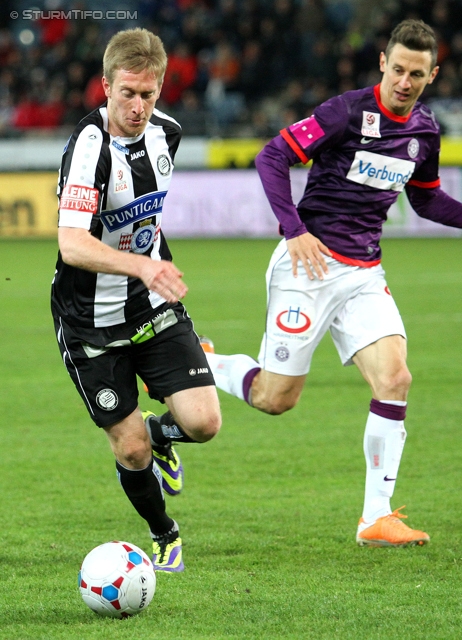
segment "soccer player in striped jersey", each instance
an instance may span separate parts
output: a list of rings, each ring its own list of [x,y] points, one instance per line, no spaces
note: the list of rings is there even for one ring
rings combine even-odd
[[[301,395],[313,354],[323,335],[329,330],[344,366],[355,363],[373,393],[364,435],[366,475],[364,506],[355,537],[359,545],[382,546],[424,545],[430,537],[424,532],[405,525],[401,508],[392,511],[390,504],[406,437],[404,421],[411,378],[406,362],[406,335],[403,323],[385,279],[379,242],[388,209],[404,189],[417,214],[445,225],[462,228],[462,205],[441,191],[438,173],[440,140],[439,127],[432,112],[417,100],[437,74],[437,43],[432,29],[420,20],[405,20],[394,29],[385,52],[380,53],[381,82],[376,86],[344,93],[316,107],[312,116],[285,128],[257,156],[256,165],[266,193],[284,236],[273,255],[267,272],[268,305],[265,332],[257,362],[245,355],[224,356],[213,353],[212,345],[204,343],[217,386],[269,414],[280,414],[296,405]],[[309,160],[313,162],[302,198],[296,207],[291,196],[289,167]]]
[[[120,31],[112,37],[105,50],[103,86],[108,102],[88,115],[77,126],[64,150],[59,179],[59,251],[52,291],[52,309],[59,347],[66,367],[94,422],[107,433],[115,457],[119,480],[130,501],[149,526],[153,542],[154,569],[175,572],[183,570],[182,547],[177,523],[166,514],[164,490],[173,495],[182,489],[183,473],[180,459],[172,447],[172,442],[206,442],[214,436],[221,426],[221,416],[213,377],[189,316],[180,300],[188,292],[180,271],[174,264],[162,230],[162,217],[182,129],[174,119],[156,109],[168,60],[161,40],[146,29]],[[143,380],[151,397],[166,404],[167,410],[160,418],[149,412],[142,413],[138,405],[137,375]]]

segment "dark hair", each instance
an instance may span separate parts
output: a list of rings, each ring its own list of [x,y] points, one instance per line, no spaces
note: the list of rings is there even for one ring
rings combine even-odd
[[[435,34],[432,28],[421,20],[408,19],[399,23],[393,30],[385,52],[387,60],[395,44],[400,44],[411,50],[422,51],[429,51],[431,54],[431,70],[436,66],[437,59],[438,47]]]

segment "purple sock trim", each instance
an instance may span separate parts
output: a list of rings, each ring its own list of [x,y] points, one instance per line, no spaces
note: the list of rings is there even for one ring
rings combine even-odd
[[[381,402],[375,399],[372,399],[370,405],[370,410],[371,412],[384,418],[396,421],[403,421],[406,416],[406,406],[395,405]]]
[[[243,382],[243,393],[245,401],[250,404],[249,400],[249,396],[251,387],[253,380],[257,374],[261,371],[261,367],[256,367],[247,372],[244,377]]]

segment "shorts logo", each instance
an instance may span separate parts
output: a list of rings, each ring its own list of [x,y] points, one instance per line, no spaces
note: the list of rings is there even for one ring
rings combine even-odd
[[[410,157],[414,159],[418,155],[420,146],[418,140],[414,138],[409,142],[408,147],[408,153]]]
[[[161,174],[161,175],[165,176],[169,174],[171,169],[171,163],[168,157],[164,154],[163,154],[158,157],[157,161],[157,165],[158,169]]]
[[[60,200],[60,210],[87,212],[94,214],[97,214],[98,206],[99,193],[97,189],[78,185],[71,185],[67,184],[63,189]]]
[[[385,286],[384,290],[385,292],[386,293],[391,296],[392,295],[390,290],[388,286]]]
[[[275,356],[278,361],[283,362],[287,361],[289,358],[290,354],[288,349],[284,346],[278,346],[275,352]]]
[[[135,253],[144,253],[153,243],[156,231],[156,229],[154,225],[151,224],[147,226],[142,226],[137,229],[133,234],[131,241],[131,250]]]
[[[209,369],[207,368],[198,368],[197,370],[193,368],[189,370],[189,375],[191,376],[195,376],[199,374],[204,374],[209,373]]]
[[[294,334],[299,334],[308,330],[311,325],[311,320],[307,315],[300,310],[300,307],[295,308],[289,307],[290,308],[279,313],[276,319],[276,324],[278,328],[287,333]]]
[[[119,402],[117,394],[111,389],[103,389],[97,394],[96,399],[98,406],[102,409],[106,411],[112,411],[117,407]]]

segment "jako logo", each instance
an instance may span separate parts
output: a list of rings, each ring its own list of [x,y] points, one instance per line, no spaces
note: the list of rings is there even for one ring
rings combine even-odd
[[[297,334],[302,333],[307,330],[311,325],[311,320],[305,313],[301,312],[300,307],[293,309],[290,306],[289,309],[279,313],[276,319],[276,324],[278,328],[287,333]]]
[[[140,150],[130,155],[130,160],[134,160],[145,156],[145,150]]]

